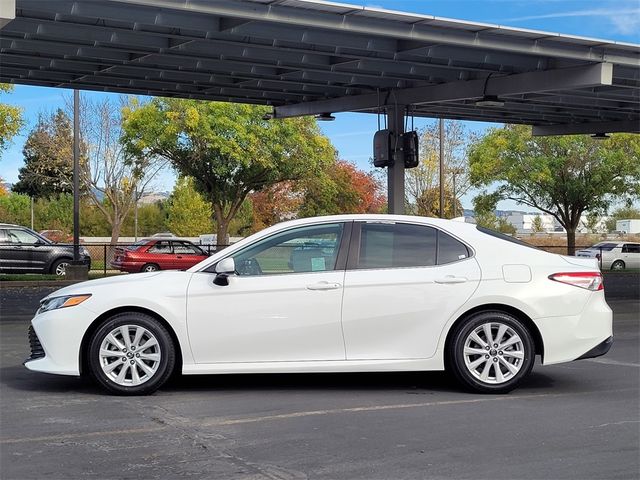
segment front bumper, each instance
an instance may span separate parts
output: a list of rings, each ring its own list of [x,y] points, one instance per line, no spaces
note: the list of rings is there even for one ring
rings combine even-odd
[[[610,349],[613,344],[613,336],[610,337],[594,347],[590,350],[575,360],[587,359],[599,357],[605,355]]]

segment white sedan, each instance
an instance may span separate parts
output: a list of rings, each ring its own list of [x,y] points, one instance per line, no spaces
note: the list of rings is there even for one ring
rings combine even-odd
[[[251,236],[184,271],[166,271],[100,279],[68,286],[43,299],[30,328],[31,357],[24,363],[29,370],[66,375],[88,375],[110,392],[121,394],[148,394],[159,388],[176,369],[183,374],[318,372],[358,372],[450,370],[465,387],[479,392],[502,393],[515,388],[530,371],[538,354],[545,365],[604,355],[612,345],[612,313],[604,298],[602,278],[596,260],[562,256],[541,251],[475,225],[422,217],[386,215],[347,215],[296,220],[276,225]]]

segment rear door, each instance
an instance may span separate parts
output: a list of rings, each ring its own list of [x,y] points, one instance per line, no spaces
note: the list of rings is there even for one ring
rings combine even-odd
[[[429,226],[396,222],[369,222],[355,224],[344,285],[343,314],[343,327],[348,360],[379,359],[383,360],[428,358],[434,355],[443,326],[458,308],[467,301],[477,287],[480,279],[480,269],[467,246],[447,233]]]

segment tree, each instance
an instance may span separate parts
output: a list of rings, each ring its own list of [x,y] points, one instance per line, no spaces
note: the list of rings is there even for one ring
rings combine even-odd
[[[555,217],[567,232],[567,250],[570,255],[575,254],[575,234],[582,214],[587,210],[593,213],[605,211],[612,201],[622,198],[637,198],[640,194],[640,137],[630,134],[613,134],[609,140],[598,142],[587,136],[531,137],[530,127],[509,125],[502,128],[490,129],[486,135],[473,143],[469,152],[471,179],[473,186],[485,188],[481,195],[485,198],[485,202],[494,205],[501,199],[509,199],[538,209]],[[486,189],[490,186],[495,189],[491,194]]]
[[[119,237],[125,220],[131,212],[136,201],[143,196],[158,173],[165,166],[165,162],[152,157],[132,155],[125,151],[120,141],[122,133],[122,112],[131,110],[131,103],[135,100],[122,99],[119,105],[108,99],[92,101],[83,96],[80,103],[80,116],[82,140],[86,145],[86,160],[80,163],[80,180],[93,204],[102,214],[111,228],[111,244],[115,244]]]
[[[379,213],[386,203],[386,199],[378,182],[373,174],[361,171],[355,165],[343,160],[339,160],[324,170],[321,175],[311,178],[304,182],[302,186],[303,196],[298,215],[302,217],[350,213]]]
[[[321,134],[314,119],[308,117],[267,121],[262,118],[270,111],[266,107],[238,104],[162,98],[157,98],[140,107],[126,109],[123,138],[129,154],[143,158],[163,158],[169,160],[176,170],[183,175],[193,177],[196,189],[211,203],[218,239],[226,238],[231,220],[235,217],[248,195],[287,180],[297,180],[315,175],[327,164],[335,158],[335,152],[328,139]]]
[[[73,183],[73,132],[70,118],[59,108],[55,113],[48,115],[41,114],[36,125],[29,134],[23,149],[24,165],[19,171],[19,181],[13,186],[13,191],[25,194],[34,198],[48,198],[65,193],[72,193]],[[81,151],[86,152],[86,148],[82,147]]]
[[[4,103],[0,103],[0,156],[10,143],[13,137],[19,132],[20,128],[24,125],[24,121],[22,117],[22,112],[20,108],[10,105]],[[13,91],[13,86],[12,85],[0,83],[0,93],[3,92],[7,93]]]
[[[296,218],[303,201],[304,194],[299,182],[285,181],[251,194],[249,198],[252,204],[253,216],[252,229],[254,232],[288,219]]]
[[[197,236],[201,234],[209,233],[213,230],[213,225],[211,219],[211,204],[203,199],[202,195],[195,190],[193,178],[188,177],[181,177],[177,181],[173,192],[168,202],[167,211],[167,219],[165,223],[168,230],[179,236]]]
[[[541,216],[537,215],[536,215],[532,221],[532,224],[531,229],[532,233],[541,233],[545,231],[543,223]]]
[[[420,163],[418,167],[406,170],[405,179],[408,210],[420,215],[439,216],[439,159],[440,139],[438,122],[434,122],[423,129],[419,133]],[[458,199],[468,191],[469,185],[468,164],[466,154],[467,145],[475,137],[466,130],[463,124],[458,121],[446,121],[444,133],[445,199],[445,217],[451,218],[462,214],[462,209]],[[453,208],[455,194],[456,209]]]
[[[420,196],[416,198],[414,206],[415,212],[418,215],[435,217],[439,217],[439,208],[440,204],[439,191],[439,187],[433,187],[426,190],[424,190]],[[453,218],[463,213],[462,204],[458,198],[454,199],[452,191],[445,188],[444,195],[445,205],[444,214],[445,218]]]

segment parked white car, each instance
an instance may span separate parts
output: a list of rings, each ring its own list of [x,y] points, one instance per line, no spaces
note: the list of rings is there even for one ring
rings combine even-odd
[[[88,375],[108,391],[123,394],[146,394],[158,389],[177,367],[185,374],[244,373],[414,371],[449,369],[466,387],[480,392],[501,393],[515,388],[530,371],[537,354],[546,365],[603,355],[612,344],[612,313],[604,298],[602,277],[595,260],[550,254],[475,225],[423,217],[384,215],[348,215],[297,220],[279,224],[240,241],[186,271],[168,271],[94,280],[63,288],[43,299],[30,329],[31,357],[24,363],[29,370],[66,375]]]
[[[598,243],[586,249],[578,250],[575,256],[586,258],[595,258],[600,262],[602,270],[613,270],[636,269],[640,268],[640,243],[607,241]]]

